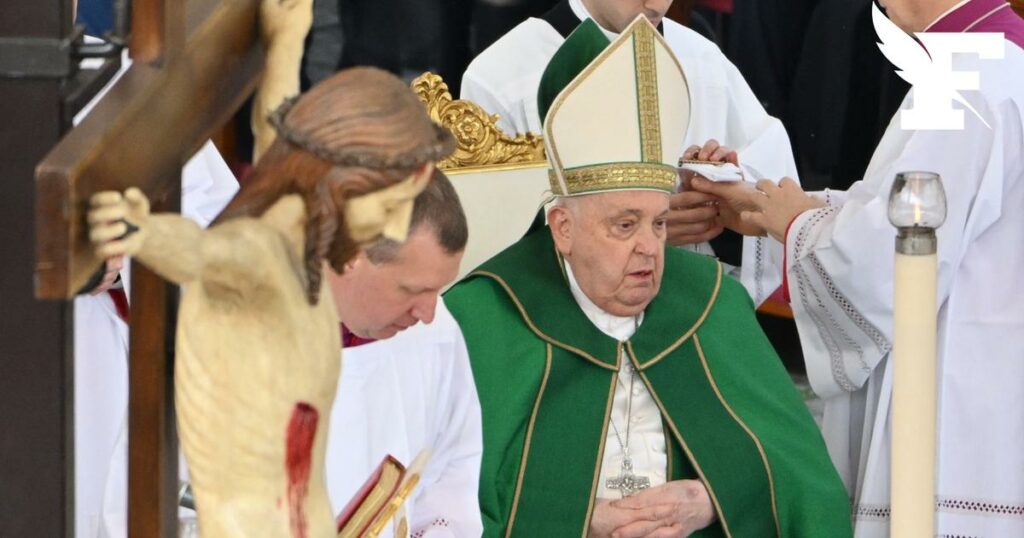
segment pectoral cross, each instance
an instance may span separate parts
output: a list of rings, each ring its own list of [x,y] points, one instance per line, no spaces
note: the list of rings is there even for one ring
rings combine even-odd
[[[607,479],[606,484],[606,488],[614,490],[619,490],[623,498],[629,497],[642,490],[650,487],[650,481],[648,477],[633,474],[633,467],[630,457],[623,460],[621,472],[618,476]]]

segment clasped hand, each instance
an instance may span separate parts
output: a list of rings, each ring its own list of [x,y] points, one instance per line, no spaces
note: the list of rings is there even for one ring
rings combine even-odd
[[[632,496],[619,500],[597,500],[591,522],[589,538],[676,538],[685,537],[712,524],[716,517],[707,489],[700,480],[678,480],[644,490]]]

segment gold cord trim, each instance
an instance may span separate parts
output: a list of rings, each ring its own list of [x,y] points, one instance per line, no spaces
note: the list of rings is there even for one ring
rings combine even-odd
[[[603,465],[603,459],[607,440],[608,426],[610,422],[610,417],[614,401],[614,395],[618,377],[617,374],[612,376],[608,399],[607,398],[606,411],[602,431],[598,456],[595,465],[595,469],[588,509],[582,534],[582,538],[588,538],[590,523],[596,501],[596,494],[599,483],[601,469]],[[619,348],[619,355],[621,358],[621,345]]]
[[[772,509],[777,535],[782,536],[777,509],[776,496],[771,468],[763,446],[759,439],[745,423],[735,412],[723,397],[711,373],[698,336],[694,336],[694,343],[707,378],[714,392],[721,403],[732,417],[752,439],[760,455],[767,474],[770,492]]]
[[[544,374],[535,401],[526,433],[524,444],[524,449],[518,474],[517,481],[508,523],[505,534],[505,538],[511,536],[521,493],[522,486],[529,454],[535,422],[541,401],[545,391],[550,372],[552,361],[552,353],[551,344],[546,344],[546,358]]]
[[[626,347],[631,360],[638,370],[641,378],[658,407],[668,426],[691,462],[707,490],[725,534],[727,538],[732,537],[726,518],[712,486],[706,477],[699,463],[675,425],[670,415],[651,384],[644,371],[640,370],[638,360],[631,348]]]
[[[521,314],[528,327],[539,337],[549,343],[555,345],[578,355],[592,363],[605,369],[617,371],[619,367],[620,357],[616,357],[616,364],[612,366],[600,361],[591,355],[582,350],[559,341],[543,333],[532,321],[516,295],[508,284],[499,276],[491,272],[478,270],[471,273],[467,276],[484,276],[495,280],[506,291]]]
[[[641,370],[652,366],[664,358],[681,345],[689,338],[694,335],[696,331],[704,322],[717,299],[721,286],[723,274],[723,269],[721,263],[717,261],[717,270],[715,286],[711,296],[703,312],[690,329],[683,334],[682,336],[660,353],[642,365],[637,366]],[[626,343],[631,354],[635,354],[631,341]]]

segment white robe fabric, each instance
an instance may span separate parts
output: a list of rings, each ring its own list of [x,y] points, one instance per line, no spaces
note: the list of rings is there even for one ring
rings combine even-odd
[[[736,150],[749,175],[754,179],[770,178],[776,181],[785,176],[799,180],[788,135],[780,121],[768,115],[738,70],[713,43],[688,28],[666,18],[663,22],[664,38],[680,62],[688,81],[691,100],[690,124],[682,147],[676,149],[679,155],[691,144],[703,145],[710,138]],[[543,19],[530,18],[517,26],[474,59],[463,76],[460,97],[476,103],[489,113],[499,115],[498,126],[507,133],[543,132],[537,104],[537,92],[544,68],[565,39]],[[744,240],[742,282],[758,305],[781,284],[782,247],[763,238],[748,238]],[[570,5],[580,21],[591,17],[580,0],[570,0]],[[695,248],[698,252],[712,253],[706,244]],[[611,40],[616,35],[605,30]]]
[[[74,300],[74,340],[75,500],[75,537],[82,538],[126,536],[127,433],[128,377],[127,359],[128,343],[128,327],[119,317],[109,294],[81,296]],[[182,175],[182,213],[203,226],[208,225],[238,189],[237,181],[213,144],[208,141],[184,167]],[[95,98],[75,117],[74,124],[79,123],[131,64],[124,53],[121,69]],[[122,272],[122,280],[127,286],[130,271],[127,266]]]
[[[964,131],[902,131],[898,115],[892,120],[864,176],[845,193],[831,192],[829,207],[801,214],[791,226],[786,245],[788,284],[812,388],[825,400],[824,433],[831,454],[855,501],[855,534],[860,537],[888,537],[890,461],[892,303],[895,230],[887,220],[887,200],[896,172],[918,170],[940,173],[948,199],[948,218],[938,232],[938,419],[937,532],[939,536],[1003,537],[1024,536],[1024,297],[1019,280],[1024,271],[1024,51],[1007,40],[1005,60],[979,60],[973,55],[955,56],[954,70],[980,72],[981,90],[962,93],[993,128],[989,129],[967,111]],[[901,107],[910,108],[913,92]]]
[[[481,411],[462,333],[440,298],[433,321],[430,325],[419,324],[388,339],[345,349],[343,353],[343,368],[332,413],[326,453],[327,487],[335,513],[339,514],[387,454],[407,465],[426,447],[432,452],[415,492],[404,506],[409,528],[413,538],[478,537],[483,532],[478,499],[478,489],[482,450]],[[393,536],[393,526],[387,525],[382,536]]]

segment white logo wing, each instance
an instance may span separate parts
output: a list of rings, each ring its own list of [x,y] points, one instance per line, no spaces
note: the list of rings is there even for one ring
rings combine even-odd
[[[880,41],[877,45],[883,54],[897,69],[896,73],[910,84],[915,85],[933,78],[932,74],[933,70],[931,59],[926,50],[912,37],[904,32],[883,14],[876,4],[872,3],[872,17],[874,27]]]
[[[876,4],[872,3],[872,17],[874,27],[880,41],[877,45],[883,54],[897,69],[896,74],[914,86],[928,86],[944,93],[969,110],[987,127],[991,128],[977,110],[955,89],[945,84],[935,71],[930,57],[924,47],[885,16]]]

